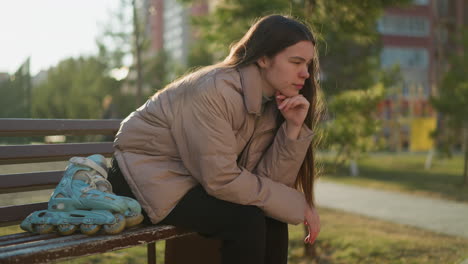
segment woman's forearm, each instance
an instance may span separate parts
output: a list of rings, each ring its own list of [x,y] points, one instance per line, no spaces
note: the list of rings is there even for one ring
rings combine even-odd
[[[302,125],[295,125],[288,122],[286,122],[286,136],[290,139],[294,140],[298,139]]]

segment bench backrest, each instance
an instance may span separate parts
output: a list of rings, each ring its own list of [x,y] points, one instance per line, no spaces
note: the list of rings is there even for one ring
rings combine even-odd
[[[121,119],[97,120],[44,119],[0,119],[0,137],[29,137],[34,136],[71,135],[114,135],[118,131]],[[96,142],[92,143],[78,143],[19,145],[10,145],[0,146],[0,165],[9,164],[19,164],[56,161],[65,161],[74,156],[86,156],[94,154],[101,154],[107,157],[111,156],[113,152],[113,142]],[[51,171],[8,174],[0,175],[0,194],[49,189],[54,188],[60,180],[65,170],[59,171]],[[20,222],[33,211],[42,210],[47,208],[47,202],[37,203],[4,206],[0,207],[0,226],[7,226],[16,224]]]

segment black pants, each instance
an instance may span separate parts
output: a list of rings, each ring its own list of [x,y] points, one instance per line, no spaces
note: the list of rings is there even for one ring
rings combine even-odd
[[[207,194],[203,187],[199,185],[189,191],[165,219],[160,223],[186,228],[195,231],[204,236],[212,238],[217,238],[223,240],[222,251],[222,263],[227,264],[233,263],[254,264],[287,264],[288,230],[287,224],[265,216],[262,210],[257,207],[237,204],[217,199]],[[108,179],[112,184],[115,194],[135,198],[122,175],[115,159],[113,159]]]

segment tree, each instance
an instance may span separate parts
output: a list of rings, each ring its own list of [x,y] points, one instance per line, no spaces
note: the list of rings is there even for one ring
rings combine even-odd
[[[28,58],[17,70],[9,79],[4,81],[0,83],[0,93],[2,96],[0,99],[0,117],[5,118],[23,118],[30,117],[31,93],[31,78],[29,70],[30,59]]]
[[[329,111],[334,115],[332,119],[325,124],[325,132],[326,144],[332,149],[336,149],[335,164],[338,165],[342,164],[347,160],[358,160],[362,154],[376,148],[373,139],[380,127],[380,123],[372,113],[375,113],[378,103],[384,98],[384,86],[380,83],[371,88],[363,90],[351,90],[345,91],[333,97],[329,104]]]
[[[458,49],[449,57],[448,61],[450,68],[444,75],[441,82],[438,96],[432,97],[431,100],[432,105],[449,120],[448,124],[451,124],[452,128],[457,127],[462,129],[464,137],[464,161],[463,184],[468,186],[468,102],[468,77],[465,70],[468,68],[468,53],[466,50]],[[459,47],[468,47],[468,31],[466,28],[465,31],[457,35],[456,43],[457,43]]]
[[[34,118],[60,118],[83,119],[92,119],[101,118],[103,111],[102,106],[103,100],[106,95],[114,95],[120,86],[119,82],[109,76],[107,70],[108,66],[95,57],[80,57],[78,58],[69,58],[62,61],[56,66],[49,69],[47,80],[33,89],[33,97],[32,112]]]
[[[102,32],[96,41],[99,48],[99,56],[102,61],[108,62],[109,66],[109,70],[124,68],[129,68],[129,75],[123,81],[125,86],[131,86],[133,93],[120,94],[122,100],[127,106],[132,99],[133,105],[129,108],[134,110],[136,107],[140,106],[144,99],[165,86],[173,69],[168,53],[162,50],[155,55],[150,46],[151,42],[145,31],[146,15],[150,12],[139,4],[143,1],[131,0],[120,0],[120,7],[112,12],[108,21],[102,28]],[[124,109],[129,109],[125,105]]]
[[[130,0],[120,0],[120,5],[116,10],[112,10],[106,23],[101,26],[101,33],[96,39],[96,43],[98,47],[98,55],[101,61],[107,62],[109,70],[119,68],[126,66],[130,66],[132,54],[132,43],[133,25],[131,4]]]
[[[207,43],[205,39],[199,39],[194,41],[194,42],[190,47],[188,58],[187,60],[188,68],[200,67],[205,66],[211,65],[214,61],[214,57],[212,53],[208,51],[207,47]]]

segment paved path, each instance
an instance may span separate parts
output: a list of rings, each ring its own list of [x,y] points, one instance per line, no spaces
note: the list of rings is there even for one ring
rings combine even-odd
[[[322,181],[317,184],[316,192],[317,202],[319,206],[342,210],[367,216],[413,226],[440,233],[468,238],[468,205],[450,201],[428,198],[392,192],[340,184],[331,183]]]

